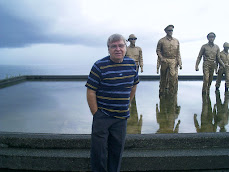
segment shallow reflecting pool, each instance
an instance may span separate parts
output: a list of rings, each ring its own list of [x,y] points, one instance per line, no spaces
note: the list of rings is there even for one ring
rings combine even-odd
[[[92,116],[88,107],[86,99],[86,92],[85,81],[36,81],[34,82],[28,81],[15,85],[0,89],[0,131],[19,132],[42,133],[84,134],[90,134],[91,130]],[[225,132],[229,131],[228,118],[228,100],[229,94],[225,95],[222,85],[220,92],[215,93],[214,86],[215,82],[212,83],[210,95],[202,97],[202,81],[179,81],[179,87],[178,94],[173,96],[164,96],[160,98],[158,93],[159,85],[159,81],[141,81],[138,86],[135,98],[130,107],[131,116],[128,120],[127,132],[130,134],[169,133],[185,133],[208,132]]]

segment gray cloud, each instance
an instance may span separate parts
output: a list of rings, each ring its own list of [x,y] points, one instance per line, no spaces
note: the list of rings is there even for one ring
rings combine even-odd
[[[44,41],[44,28],[43,28],[37,24],[37,25],[27,20],[24,20],[14,15],[11,15],[9,10],[8,12],[3,6],[0,6],[0,19],[1,23],[0,36],[1,40],[0,43],[0,47],[4,48],[7,47],[21,47],[34,43],[39,43],[43,41]]]
[[[51,25],[56,21],[45,20],[45,16],[37,18],[35,16],[37,14],[32,14],[29,12],[22,15],[26,16],[27,15],[31,17],[23,17],[18,14],[23,10],[13,11],[9,6],[13,4],[0,3],[0,19],[1,23],[0,36],[0,48],[11,48],[24,47],[29,46],[33,44],[77,44],[89,46],[97,46],[104,45],[104,39],[99,37],[98,35],[86,34],[68,33],[72,31],[67,30],[64,32],[51,33],[54,26]],[[23,8],[22,4],[19,8]],[[30,15],[34,15],[34,19],[33,16]]]

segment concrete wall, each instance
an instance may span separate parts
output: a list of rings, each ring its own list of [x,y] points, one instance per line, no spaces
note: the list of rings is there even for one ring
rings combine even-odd
[[[229,169],[229,133],[199,133],[197,134],[159,134],[127,135],[122,164],[122,171],[136,171],[169,170],[184,170],[207,169]],[[8,133],[0,132],[0,168],[36,170],[51,171],[90,171],[90,135],[56,134],[41,134],[19,133]]]
[[[46,80],[51,81],[87,81],[85,80],[89,77],[86,75],[27,75],[23,76],[20,76],[2,80],[0,80],[0,88],[5,88],[3,87],[11,86],[17,84],[21,82],[28,81],[42,81]],[[178,79],[184,81],[203,80],[203,76],[201,75],[185,75],[183,76],[178,76]],[[157,75],[139,75],[139,79],[143,81],[148,81],[159,80],[161,76]],[[216,76],[214,76],[214,81],[216,78]]]

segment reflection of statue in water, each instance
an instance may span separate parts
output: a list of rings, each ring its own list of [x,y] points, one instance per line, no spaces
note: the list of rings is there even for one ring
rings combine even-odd
[[[169,25],[164,29],[167,35],[158,41],[157,48],[156,52],[157,52],[158,57],[157,64],[157,72],[161,66],[160,73],[160,91],[159,89],[160,95],[165,94],[165,90],[168,86],[170,94],[171,93],[175,93],[177,92],[178,84],[178,65],[182,70],[182,65],[180,53],[180,45],[178,40],[172,37],[174,27],[173,25]]]
[[[157,133],[178,133],[179,131],[180,120],[177,121],[179,122],[175,125],[175,120],[177,119],[180,112],[180,106],[177,106],[177,94],[165,94],[165,96],[160,96],[160,109],[159,111],[158,104],[156,104],[156,113],[157,121],[159,125],[159,129],[158,129]],[[176,127],[174,129],[174,126]]]
[[[215,112],[212,111],[211,101],[209,95],[207,94],[202,94],[202,106],[201,121],[201,125],[200,127],[197,118],[197,114],[194,114],[194,122],[196,129],[197,133],[202,132],[216,132],[217,126],[217,124],[215,120],[216,115]]]
[[[220,58],[223,62],[225,64],[225,68],[219,63],[218,60],[216,60],[216,73],[217,73],[219,73],[218,74],[216,82],[216,90],[220,90],[219,89],[223,75],[225,75],[225,91],[228,91],[229,85],[229,54],[228,56],[229,43],[226,42],[223,44],[224,50],[220,52]],[[217,72],[218,65],[218,62],[219,64],[219,67],[218,72]]]
[[[139,65],[141,69],[141,74],[143,71],[143,64],[142,49],[140,47],[136,46],[135,45],[137,38],[134,34],[130,34],[132,35],[129,35],[128,42],[129,40],[130,44],[127,48],[126,55],[127,56],[131,58],[135,61],[137,68],[138,71],[139,69]]]
[[[135,95],[130,105],[130,116],[128,120],[127,121],[127,134],[141,134],[142,122],[142,115],[140,115],[140,119],[138,119],[138,115],[136,103],[136,100]]]
[[[212,32],[207,35],[208,43],[202,46],[198,56],[196,62],[195,70],[197,71],[199,70],[198,66],[201,60],[201,59],[203,55],[203,84],[202,93],[205,94],[209,94],[211,83],[212,83],[214,70],[216,66],[216,58],[218,61],[222,66],[224,68],[225,66],[221,59],[220,58],[220,50],[219,48],[214,42],[216,35]]]
[[[220,128],[220,132],[226,132],[225,126],[228,124],[229,108],[228,110],[229,94],[227,91],[225,94],[224,100],[224,104],[222,104],[220,97],[220,92],[218,91],[216,91],[216,104],[214,106],[214,111],[216,114],[216,118],[217,124]]]

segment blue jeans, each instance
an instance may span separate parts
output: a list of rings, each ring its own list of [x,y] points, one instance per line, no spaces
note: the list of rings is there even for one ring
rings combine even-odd
[[[94,114],[93,119],[92,129],[91,140],[91,161],[92,171],[95,172],[119,172],[120,170],[121,165],[122,153],[124,149],[125,140],[126,132],[127,121],[128,120],[124,119],[115,118],[108,116],[99,110]]]

